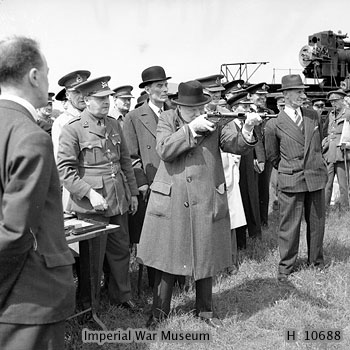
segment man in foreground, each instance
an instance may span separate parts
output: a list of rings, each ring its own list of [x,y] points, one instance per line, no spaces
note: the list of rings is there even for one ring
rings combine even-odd
[[[36,109],[46,105],[48,97],[48,68],[45,58],[36,42],[24,37],[16,37],[0,41],[0,84],[2,93],[0,103],[0,188],[0,350],[35,350],[39,349],[60,350],[64,349],[64,320],[74,312],[75,300],[75,290],[71,266],[74,261],[65,239],[59,179],[54,160],[51,140],[50,136],[35,123]]]

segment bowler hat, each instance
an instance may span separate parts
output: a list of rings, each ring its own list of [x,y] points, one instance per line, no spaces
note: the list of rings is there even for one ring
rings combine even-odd
[[[196,81],[199,81],[202,85],[202,87],[210,92],[224,91],[225,89],[222,84],[221,81],[221,80],[224,76],[220,74],[214,74],[216,75],[212,75],[196,79]]]
[[[76,86],[75,89],[79,91],[85,96],[102,97],[115,94],[114,93],[114,91],[109,88],[108,83],[108,81],[112,78],[109,76],[105,76],[97,78],[90,80],[88,80]]]
[[[134,98],[134,97],[131,93],[131,92],[133,89],[134,88],[130,85],[123,85],[125,86],[120,86],[112,90],[115,92],[114,97],[130,98]]]
[[[59,79],[58,84],[58,85],[63,86],[67,89],[72,89],[76,86],[85,81],[90,77],[91,73],[90,71],[84,70],[78,70],[69,73]]]
[[[171,79],[171,77],[166,77],[165,70],[160,66],[153,66],[146,69],[142,72],[142,83],[139,84],[139,88],[142,88],[149,84],[154,82],[166,80]]]
[[[183,82],[179,84],[178,91],[178,98],[171,101],[178,105],[192,107],[204,105],[211,101],[211,97],[208,95],[203,93],[203,87],[199,81],[194,80],[194,81]]]
[[[252,94],[267,94],[268,92],[269,87],[265,82],[261,82],[263,83],[260,83],[248,86],[245,90],[249,93]]]
[[[344,90],[340,89],[336,90],[327,92],[327,97],[328,101],[338,100],[339,99],[343,99],[347,94]]]
[[[300,76],[301,75],[295,74],[291,74],[293,75],[287,75],[282,77],[281,86],[281,88],[276,91],[281,91],[293,89],[304,89],[309,87],[304,85]]]

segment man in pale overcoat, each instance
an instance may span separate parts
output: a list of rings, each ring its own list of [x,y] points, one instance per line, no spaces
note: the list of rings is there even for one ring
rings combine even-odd
[[[205,118],[204,105],[210,101],[210,96],[203,94],[202,86],[197,80],[179,84],[178,98],[173,101],[178,105],[177,109],[164,112],[159,119],[157,131],[157,151],[161,159],[158,171],[151,186],[151,192],[141,236],[138,254],[143,263],[156,269],[152,314],[146,325],[152,328],[163,317],[169,315],[173,283],[175,275],[193,276],[196,282],[196,311],[198,316],[214,327],[220,327],[222,322],[213,314],[212,301],[212,277],[219,271],[232,265],[230,222],[224,173],[219,148],[226,152],[240,153],[248,151],[255,143],[253,132],[254,125],[259,122],[260,117],[254,114],[254,118],[248,119],[242,135],[236,128],[230,126],[215,128],[214,124]]]
[[[278,171],[278,181],[280,212],[280,220],[278,236],[278,241],[280,256],[277,278],[280,282],[285,282],[294,269],[298,253],[301,221],[304,212],[307,227],[308,263],[319,268],[324,268],[323,247],[323,241],[325,225],[325,194],[324,190],[327,180],[327,171],[321,148],[322,132],[322,125],[318,113],[314,110],[301,107],[306,96],[304,91],[305,87],[299,75],[288,75],[283,77],[281,90],[285,98],[285,109],[279,113],[277,118],[269,120],[266,125],[265,137],[267,157]]]

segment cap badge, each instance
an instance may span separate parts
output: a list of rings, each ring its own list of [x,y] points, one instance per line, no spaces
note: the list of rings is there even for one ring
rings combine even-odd
[[[108,88],[108,82],[105,82],[101,81],[101,87],[104,88]]]
[[[83,77],[82,79],[81,75],[77,74],[76,78],[76,82],[79,83],[81,83],[83,81]]]

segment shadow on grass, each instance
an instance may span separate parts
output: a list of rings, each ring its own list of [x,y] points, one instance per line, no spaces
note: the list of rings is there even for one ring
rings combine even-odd
[[[235,315],[240,321],[245,320],[262,310],[269,308],[278,302],[285,300],[292,296],[301,301],[320,308],[327,308],[332,306],[325,300],[318,297],[314,297],[308,293],[303,292],[296,288],[290,280],[284,283],[279,282],[274,278],[258,278],[253,280],[249,280],[230,289],[214,295],[213,297],[215,310],[220,317],[231,317]],[[177,311],[181,311],[190,312],[194,307],[194,302],[192,301],[182,305],[178,306]]]

